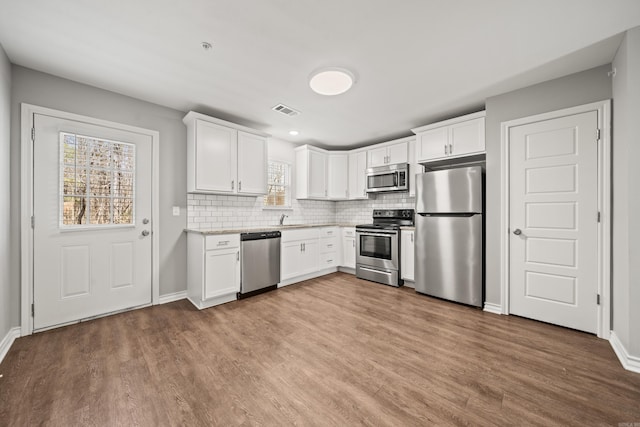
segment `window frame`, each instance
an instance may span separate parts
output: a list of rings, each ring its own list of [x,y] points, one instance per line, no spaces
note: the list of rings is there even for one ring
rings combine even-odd
[[[267,166],[267,194],[264,195],[262,201],[262,210],[293,210],[292,203],[293,196],[292,191],[292,164],[286,161],[275,159],[268,159]],[[274,185],[282,186],[284,190],[285,197],[284,197],[286,205],[267,205],[266,202],[269,195],[269,186]],[[284,184],[276,184],[271,181],[270,166],[273,163],[283,165],[286,169],[285,177],[287,178]]]

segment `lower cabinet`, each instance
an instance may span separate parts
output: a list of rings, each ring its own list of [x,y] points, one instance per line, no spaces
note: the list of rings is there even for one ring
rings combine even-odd
[[[195,233],[188,233],[188,298],[197,308],[201,309],[235,300],[240,289],[240,238],[239,234],[219,235],[213,235],[209,236]]]
[[[414,230],[401,230],[401,252],[400,256],[401,268],[401,277],[403,280],[414,281],[414,258],[415,254],[414,237]]]
[[[346,227],[342,229],[342,261],[341,266],[344,267],[355,269],[356,265],[356,242],[355,227]]]
[[[314,240],[305,240],[281,243],[281,281],[314,272],[318,270],[318,238]]]

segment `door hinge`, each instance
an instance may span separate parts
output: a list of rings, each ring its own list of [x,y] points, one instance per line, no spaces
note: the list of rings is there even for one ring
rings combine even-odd
[[[600,305],[600,294],[597,294],[597,305]]]
[[[32,141],[35,141],[35,129],[33,126],[31,129],[31,137]]]
[[[601,131],[600,129],[596,129],[596,142],[600,140],[601,136]]]
[[[601,221],[601,214],[598,210],[597,215],[597,222],[600,223]]]
[[[31,316],[34,317],[35,310],[34,309],[34,303],[32,303],[31,306]]]
[[[34,229],[35,225],[35,217],[32,215],[30,219],[31,221],[31,228]]]

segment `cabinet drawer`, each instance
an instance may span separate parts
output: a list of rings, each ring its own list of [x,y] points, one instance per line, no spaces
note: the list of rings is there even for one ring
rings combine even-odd
[[[227,235],[222,235],[206,236],[205,243],[205,249],[207,250],[220,249],[235,248],[239,247],[240,243],[240,238],[239,234],[225,234]]]
[[[322,228],[319,230],[319,234],[321,238],[329,238],[334,237],[339,235],[339,228],[335,227],[330,227],[326,228]]]
[[[355,228],[350,227],[348,228],[344,228],[342,229],[342,233],[343,237],[355,237]]]
[[[327,268],[335,267],[338,266],[338,254],[336,253],[324,253],[319,255],[319,269],[321,270]]]
[[[286,230],[281,230],[281,242],[285,242],[301,240],[312,240],[318,238],[318,228],[302,228],[304,229]]]
[[[338,249],[338,240],[337,236],[332,238],[325,238],[320,240],[320,245],[319,252],[322,253],[327,253],[336,252]]]

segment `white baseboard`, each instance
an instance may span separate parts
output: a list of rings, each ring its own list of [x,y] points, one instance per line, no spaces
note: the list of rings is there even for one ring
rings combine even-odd
[[[501,305],[485,302],[484,304],[484,308],[483,310],[490,313],[501,315],[502,313],[502,309]]]
[[[12,327],[7,333],[0,343],[0,363],[1,363],[11,347],[16,338],[19,338],[21,335],[21,327]]]
[[[186,290],[184,291],[176,292],[159,296],[159,300],[158,304],[164,304],[184,299],[188,298],[187,297],[187,292]]]
[[[623,344],[617,336],[614,331],[611,331],[609,341],[614,351],[622,365],[625,369],[633,372],[640,373],[640,357],[634,356],[629,354],[627,350]]]

